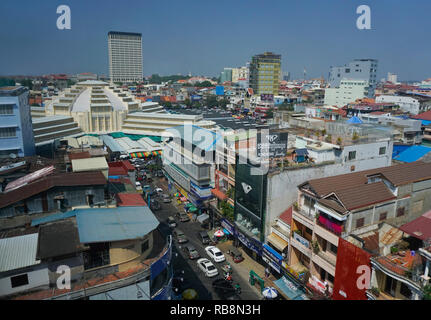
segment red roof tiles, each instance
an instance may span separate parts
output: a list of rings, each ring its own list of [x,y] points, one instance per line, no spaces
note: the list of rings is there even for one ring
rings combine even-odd
[[[132,193],[118,193],[117,196],[117,205],[120,206],[147,206],[147,204],[143,199],[141,195],[142,194]]]
[[[292,206],[285,210],[279,217],[279,219],[289,225],[291,225],[292,219],[292,214],[293,210]]]

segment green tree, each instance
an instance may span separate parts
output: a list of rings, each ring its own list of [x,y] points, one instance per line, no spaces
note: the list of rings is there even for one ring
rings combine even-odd
[[[33,86],[32,80],[30,79],[22,79],[24,80],[20,80],[19,83],[23,86],[29,88],[29,90],[32,90]]]
[[[425,286],[423,291],[424,291],[423,299],[426,300],[431,300],[431,285],[427,285]]]
[[[0,78],[0,87],[5,86],[15,86],[15,80],[6,78]]]

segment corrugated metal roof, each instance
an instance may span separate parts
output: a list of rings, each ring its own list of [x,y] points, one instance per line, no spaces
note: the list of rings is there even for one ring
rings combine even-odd
[[[108,135],[102,135],[100,137],[105,145],[113,152],[125,152],[125,151],[113,137]]]
[[[86,171],[99,170],[104,170],[104,169],[108,170],[108,165],[105,157],[93,157],[95,158],[81,159],[73,159],[71,160],[73,171],[74,172]]]
[[[106,242],[133,239],[145,236],[158,227],[159,222],[152,212],[148,207],[136,207],[126,206],[128,207],[108,208],[82,209],[75,210],[79,234],[81,243]]]
[[[55,214],[48,215],[48,216],[32,220],[31,224],[32,228],[33,226],[37,226],[41,224],[47,223],[69,218],[75,216],[76,214],[77,213],[73,210],[71,211],[63,212]]]
[[[33,265],[40,263],[36,258],[38,239],[38,233],[31,234],[20,236],[2,239],[0,241],[0,272],[21,268]]]

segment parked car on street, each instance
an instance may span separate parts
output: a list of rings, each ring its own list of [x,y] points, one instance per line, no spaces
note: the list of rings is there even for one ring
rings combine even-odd
[[[193,245],[189,244],[188,244],[184,246],[183,249],[188,256],[191,260],[195,259],[200,258],[200,254],[199,253]]]
[[[216,262],[222,262],[226,260],[224,255],[223,254],[217,247],[213,246],[209,246],[205,248],[206,253]]]
[[[218,271],[216,267],[211,263],[211,261],[206,258],[202,258],[197,260],[198,267],[203,271],[207,278],[208,277],[213,277],[218,275]]]
[[[180,222],[186,222],[190,220],[189,216],[184,212],[177,212],[176,216],[177,216]]]
[[[241,253],[238,249],[232,246],[228,249],[227,253],[228,253],[232,258],[235,263],[239,263],[243,261],[244,259],[244,258]]]
[[[161,206],[159,202],[153,199],[151,199],[150,202],[150,209],[156,211],[161,209]]]
[[[210,239],[207,232],[203,231],[202,231],[198,233],[198,237],[203,244],[208,244],[210,243]]]
[[[162,194],[161,196],[163,203],[170,203],[171,201],[171,200],[170,196],[166,194]]]
[[[169,216],[166,221],[166,223],[167,223],[169,227],[174,228],[178,225],[177,224],[174,218],[175,217]]]
[[[180,229],[176,229],[173,231],[173,235],[174,239],[176,239],[179,244],[180,242],[180,244],[188,242],[188,240],[183,231],[179,230]]]

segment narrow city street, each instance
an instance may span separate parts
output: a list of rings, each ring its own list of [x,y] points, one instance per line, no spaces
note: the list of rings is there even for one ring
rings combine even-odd
[[[226,262],[216,263],[212,261],[205,251],[206,245],[202,244],[198,237],[199,231],[209,231],[202,228],[201,224],[196,221],[180,222],[175,218],[177,223],[177,229],[183,231],[189,241],[186,243],[193,245],[199,253],[201,257],[210,259],[218,270],[219,275],[211,278],[206,277],[202,271],[197,266],[197,259],[190,260],[184,251],[182,245],[173,240],[173,266],[175,275],[184,279],[181,290],[183,291],[189,288],[195,289],[198,293],[199,299],[208,300],[218,300],[220,298],[214,290],[212,286],[212,282],[223,277],[223,273],[221,266]],[[152,211],[161,223],[159,229],[166,235],[171,234],[172,230],[166,223],[166,219],[170,216],[175,217],[175,213],[182,209],[176,206],[175,198],[173,198],[171,203],[162,203],[161,199],[157,199],[161,205],[161,209]],[[258,300],[262,297],[257,288],[252,287],[247,280],[247,274],[241,276],[235,272],[239,268],[233,268],[233,284],[239,283],[241,290],[240,299],[247,300]],[[157,187],[163,188],[165,194],[169,194],[167,180],[164,178],[154,178],[152,185],[153,190]],[[227,257],[227,262],[234,263]]]

